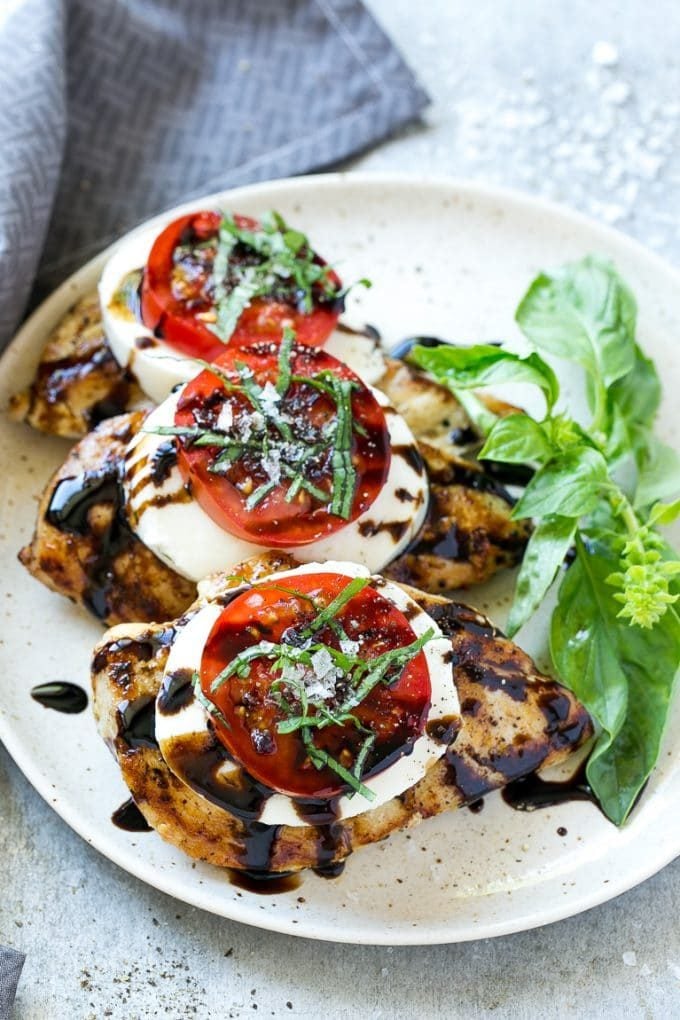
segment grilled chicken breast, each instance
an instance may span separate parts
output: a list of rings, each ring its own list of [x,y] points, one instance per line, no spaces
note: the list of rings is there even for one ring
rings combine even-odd
[[[97,292],[93,291],[77,302],[52,331],[41,355],[33,382],[28,389],[12,397],[8,411],[15,420],[24,421],[40,431],[69,438],[80,438],[100,422],[125,411],[151,405],[130,373],[120,367],[113,356],[104,335]]]
[[[136,804],[161,837],[194,858],[222,867],[272,872],[294,871],[341,861],[354,850],[439,813],[467,804],[519,777],[562,760],[592,733],[588,714],[569,692],[537,671],[531,659],[475,610],[438,596],[407,589],[452,640],[454,652],[452,677],[461,701],[462,725],[445,753],[416,785],[379,807],[347,820],[312,826],[267,826],[258,822],[254,806],[242,818],[219,806],[217,771],[221,762],[218,742],[209,732],[196,753],[196,775],[203,773],[212,801],[178,779],[167,765],[154,738],[154,702],[162,681],[164,665],[175,633],[204,601],[216,599],[237,582],[217,574],[200,585],[200,599],[180,620],[165,625],[123,625],[108,632],[94,651],[92,670],[94,709],[100,732],[116,758]],[[239,564],[234,573],[252,580],[295,565],[289,557],[270,554]],[[245,801],[249,802],[249,776],[239,772]]]

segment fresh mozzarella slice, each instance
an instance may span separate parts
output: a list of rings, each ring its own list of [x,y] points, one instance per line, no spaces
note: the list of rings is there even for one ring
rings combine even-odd
[[[199,364],[176,351],[153,334],[132,311],[114,298],[128,274],[142,268],[147,260],[152,246],[162,227],[137,230],[122,240],[105,266],[99,285],[99,294],[103,325],[109,345],[118,363],[133,373],[143,391],[155,402],[160,403],[178,383],[187,381],[201,370]]]
[[[337,818],[350,818],[381,805],[413,786],[445,752],[446,745],[428,734],[428,723],[444,720],[454,728],[460,713],[460,705],[453,678],[451,659],[451,643],[430,616],[400,587],[380,578],[380,594],[407,616],[412,629],[418,637],[431,630],[435,636],[423,648],[429,672],[431,687],[431,700],[425,727],[414,743],[412,752],[399,758],[388,767],[363,781],[376,797],[371,801],[359,793],[340,797],[335,810]],[[184,773],[183,747],[210,732],[208,714],[196,698],[184,699],[181,707],[163,708],[163,684],[156,703],[156,735],[162,755],[170,769],[186,784],[193,785]],[[220,604],[207,603],[179,631],[173,643],[165,668],[165,677],[180,675],[191,676],[200,672],[203,650],[213,627],[224,607]],[[258,820],[264,824],[300,826],[309,824],[296,810],[294,798],[278,793],[268,799]],[[264,584],[271,578],[277,582],[306,573],[338,573],[351,578],[370,576],[367,568],[348,562],[309,563],[262,579],[258,584]],[[219,780],[237,784],[241,771],[239,763],[228,759],[220,767]],[[234,595],[243,589],[233,589]]]
[[[228,569],[238,562],[268,548],[236,537],[220,527],[188,492],[178,467],[173,464],[167,471],[158,469],[173,441],[149,430],[173,425],[179,395],[172,395],[151,414],[127,450],[123,482],[128,519],[134,532],[158,557],[184,577],[197,581],[212,572]],[[307,562],[337,557],[340,553],[376,573],[402,553],[420,530],[427,512],[428,484],[414,437],[403,419],[388,404],[387,398],[377,390],[372,391],[384,410],[392,452],[388,477],[377,498],[363,514],[327,538],[285,550],[299,560]]]
[[[375,385],[385,375],[386,369],[385,354],[381,346],[379,335],[369,327],[351,327],[341,322],[323,345],[323,349],[345,363],[368,385]]]

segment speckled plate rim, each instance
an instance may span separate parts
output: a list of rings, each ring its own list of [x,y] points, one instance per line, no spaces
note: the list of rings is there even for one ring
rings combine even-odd
[[[337,927],[330,931],[326,925],[302,923],[297,928],[272,913],[243,910],[237,901],[231,910],[217,910],[208,890],[197,886],[189,890],[180,888],[169,874],[158,875],[145,861],[142,854],[113,848],[103,829],[99,831],[79,810],[77,804],[55,797],[54,787],[41,775],[33,753],[14,735],[9,718],[0,711],[0,739],[29,782],[74,831],[107,858],[142,881],[178,899],[221,916],[277,932],[326,941],[386,945],[419,945],[451,943],[506,935],[552,923],[587,910],[616,897],[652,876],[680,855],[680,820],[663,826],[663,837],[646,846],[646,852],[634,867],[617,873],[605,887],[579,890],[551,909],[538,906],[509,914],[494,921],[448,932],[407,929],[389,932],[389,937],[381,937],[380,932],[359,933]],[[470,201],[546,217],[566,227],[580,229],[590,236],[590,243],[616,256],[617,252],[662,274],[666,286],[680,292],[680,273],[661,258],[630,237],[563,206],[513,190],[442,176],[424,176],[402,173],[371,173],[349,172],[280,179],[219,192],[188,201],[144,222],[135,230],[162,223],[170,213],[178,215],[201,204],[233,203],[266,195],[266,202],[275,204],[277,195],[352,187],[360,190],[390,188],[437,190]],[[59,286],[28,318],[0,358],[0,376],[15,372],[15,387],[31,376],[30,362],[39,356],[40,341],[66,307],[95,283],[102,266],[118,241],[86,263]]]

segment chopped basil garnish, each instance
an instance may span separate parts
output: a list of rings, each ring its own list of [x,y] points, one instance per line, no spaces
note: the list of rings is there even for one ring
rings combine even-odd
[[[330,301],[341,297],[340,289],[333,281],[331,268],[318,262],[306,236],[302,232],[289,228],[279,213],[271,212],[262,217],[260,227],[255,229],[238,226],[234,218],[224,212],[219,228],[216,253],[213,265],[213,285],[217,319],[211,330],[225,343],[229,340],[242,313],[254,298],[274,296],[293,304],[304,314],[312,311],[315,297]],[[238,248],[245,255],[242,261],[234,257]],[[259,258],[253,265],[253,255]]]

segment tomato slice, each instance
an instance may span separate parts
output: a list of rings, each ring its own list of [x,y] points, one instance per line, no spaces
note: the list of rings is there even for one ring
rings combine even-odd
[[[221,214],[213,211],[201,211],[178,218],[163,230],[154,243],[144,270],[141,292],[141,313],[144,324],[182,354],[211,361],[224,350],[225,344],[209,326],[215,319],[213,271]],[[239,318],[228,344],[238,346],[267,339],[280,340],[285,326],[294,329],[299,343],[321,346],[335,328],[341,311],[341,297],[329,298],[317,287],[312,291],[313,307],[309,312],[297,308],[297,293],[291,283],[279,286],[279,292],[253,298]],[[235,286],[244,267],[262,262],[262,257],[239,241],[229,259],[230,287]],[[259,223],[250,217],[233,215],[237,227],[254,231],[261,229]],[[328,270],[327,279],[339,296],[342,285],[340,279],[332,270]],[[319,256],[314,255],[314,264],[322,266],[327,265]]]
[[[308,544],[338,531],[365,512],[375,500],[387,479],[391,454],[386,418],[373,393],[347,366],[320,349],[296,345],[282,355],[292,377],[284,395],[277,395],[282,348],[278,344],[262,344],[224,350],[215,363],[222,377],[207,369],[186,385],[179,400],[174,424],[189,431],[187,436],[178,436],[178,465],[198,503],[219,526],[234,535],[260,545],[285,548]],[[349,386],[346,421],[349,433],[346,470],[337,471],[337,446],[340,421],[337,399],[318,387],[331,378]],[[262,414],[242,389],[243,379],[260,390],[259,402],[271,417]],[[216,444],[196,445],[195,429],[212,432]],[[344,510],[335,501],[345,485]]]
[[[232,675],[213,693],[211,684],[236,656],[262,641],[292,643],[300,633],[353,579],[338,573],[305,573],[276,580],[272,578],[235,597],[224,609],[211,631],[203,653],[199,678],[204,695],[220,712],[212,718],[217,736],[231,754],[257,780],[282,793],[301,798],[330,798],[347,790],[349,785],[328,766],[317,768],[299,731],[280,733],[277,727],[299,711],[300,702],[282,680],[272,654],[251,659],[247,676]],[[351,771],[368,733],[375,738],[360,774],[362,781],[381,771],[412,749],[413,743],[424,729],[431,698],[430,674],[424,654],[420,649],[387,683],[379,682],[352,712],[358,722],[333,723],[313,732],[313,745]],[[355,647],[355,654],[370,662],[383,653],[411,645],[417,638],[406,617],[373,587],[368,586],[354,595],[334,617]],[[301,681],[309,693],[309,714],[316,715],[315,699],[335,713],[347,694],[347,677],[318,680],[321,669],[306,666]],[[315,634],[313,640],[339,650],[343,638],[328,624]],[[315,693],[320,682],[325,694]]]

